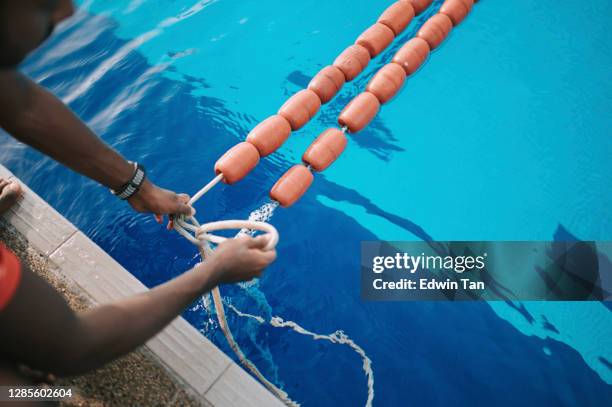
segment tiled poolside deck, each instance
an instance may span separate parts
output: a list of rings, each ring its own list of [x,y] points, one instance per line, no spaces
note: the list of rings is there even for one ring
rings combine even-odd
[[[22,182],[25,192],[23,199],[4,216],[5,220],[12,224],[18,232],[26,238],[32,247],[48,257],[62,276],[94,304],[101,304],[147,290],[145,286]],[[181,317],[172,322],[166,329],[148,342],[145,347],[175,381],[183,385],[186,391],[204,405],[229,407],[282,406],[280,401]],[[17,178],[0,164],[0,178]]]

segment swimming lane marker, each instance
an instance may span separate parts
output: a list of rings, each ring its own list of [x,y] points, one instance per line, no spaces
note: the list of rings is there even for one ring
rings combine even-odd
[[[376,22],[362,33],[353,44],[344,50],[331,65],[327,66],[314,76],[307,88],[298,92],[283,104],[277,113],[263,121],[250,132],[245,142],[239,143],[226,152],[215,164],[215,177],[191,198],[190,203],[194,203],[218,183],[234,184],[247,176],[259,163],[260,159],[276,151],[288,138],[291,132],[301,128],[316,115],[322,104],[329,102],[340,90],[345,83],[353,80],[366,68],[372,58],[380,54],[405,28],[413,18],[431,5],[432,0],[399,0],[386,9]],[[332,164],[345,149],[347,143],[345,132],[358,133],[370,123],[383,105],[391,100],[403,86],[405,80],[423,64],[431,52],[447,38],[453,27],[462,22],[472,8],[475,0],[446,0],[438,12],[425,22],[415,37],[402,46],[390,62],[382,67],[370,81],[365,91],[356,96],[342,111],[338,118],[339,129],[327,129],[311,144],[302,157],[303,164],[294,165],[271,187],[270,196],[276,204],[266,204],[270,215],[277,204],[287,208],[300,200],[315,179],[311,171],[323,171]],[[174,230],[199,247],[204,260],[212,251],[211,245],[226,239],[211,233],[219,228],[239,228],[243,231],[261,231],[270,235],[270,248],[274,247],[278,238],[277,230],[267,223],[254,221],[224,221],[201,225],[194,216],[179,216],[174,223]],[[298,333],[340,344],[347,344],[362,357],[364,370],[368,379],[368,396],[365,406],[371,406],[374,394],[373,387],[374,383],[371,361],[362,349],[340,330],[328,335],[320,335],[306,330],[294,322],[274,317],[268,322],[271,326],[289,328]],[[267,380],[243,353],[234,339],[227,323],[219,287],[211,291],[220,326],[230,346],[241,362],[271,391],[288,406],[298,405],[283,391]],[[264,318],[240,312],[232,307],[239,316],[252,318],[263,324]]]

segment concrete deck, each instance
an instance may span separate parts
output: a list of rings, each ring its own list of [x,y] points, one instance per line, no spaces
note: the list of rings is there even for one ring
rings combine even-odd
[[[57,267],[62,276],[75,285],[94,304],[101,304],[147,290],[145,286],[22,182],[25,191],[23,199],[3,217],[36,249],[47,256]],[[145,347],[172,377],[185,386],[185,390],[205,405],[229,407],[284,406],[281,402],[186,321],[180,316],[162,332],[148,342]],[[0,177],[18,179],[7,169],[0,164]]]

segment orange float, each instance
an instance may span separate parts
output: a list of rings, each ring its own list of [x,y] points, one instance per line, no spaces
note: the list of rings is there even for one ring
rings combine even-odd
[[[392,99],[405,83],[406,73],[402,66],[396,63],[392,62],[380,69],[367,85],[366,91],[370,92],[375,95],[382,105]]]
[[[368,125],[378,112],[380,108],[380,103],[375,95],[366,91],[356,96],[341,112],[338,119],[338,123],[342,126],[346,126],[352,134],[358,132]]]
[[[321,105],[321,101],[316,93],[309,89],[303,89],[295,94],[284,103],[279,110],[278,114],[285,118],[290,124],[292,130],[297,130],[304,126],[310,119],[316,115]]]
[[[417,37],[421,38],[427,42],[431,50],[434,49],[440,45],[452,30],[453,24],[450,18],[444,14],[436,14],[427,20],[418,32]]]
[[[359,45],[351,45],[342,52],[334,61],[333,66],[337,67],[344,74],[346,81],[351,81],[363,71],[368,64],[371,58],[367,49]]]
[[[377,55],[408,23],[414,13],[420,13],[431,4],[432,0],[400,0],[385,11],[375,26],[363,33],[357,41],[363,45],[351,45],[336,58],[332,67],[326,67],[313,78],[307,89],[297,93],[282,106],[278,114],[267,119],[250,132],[246,142],[238,144],[225,153],[215,164],[216,177],[203,187],[190,200],[190,204],[195,202],[222,180],[230,184],[234,183],[245,177],[259,162],[260,157],[271,153],[283,143],[291,132],[286,128],[298,129],[316,114],[322,101],[328,102],[338,91],[345,81],[353,80],[369,63],[371,56]],[[372,78],[365,91],[354,98],[339,115],[338,122],[353,133],[360,131],[374,118],[380,108],[380,104],[389,100],[401,88],[406,76],[414,72],[428,56],[430,49],[436,48],[467,13],[460,8],[458,0],[446,0],[441,13],[429,19],[420,30],[417,38],[410,41],[401,48],[395,56],[392,63],[386,65]],[[212,222],[200,225],[194,217],[180,217],[174,224],[174,229],[199,247],[203,259],[210,253],[202,245],[204,241],[219,243],[227,238],[210,233],[222,229],[249,229],[266,232],[270,238],[265,249],[273,249],[278,241],[278,233],[272,225],[265,223],[271,215],[270,204],[266,203],[255,213],[263,213],[261,221],[235,220]],[[337,129],[328,129],[317,138],[302,156],[302,160],[314,170],[320,171],[329,167],[345,149],[347,142],[344,132]],[[292,166],[270,189],[270,197],[284,207],[289,207],[302,197],[313,182],[313,174],[304,164]],[[231,348],[244,366],[286,405],[296,405],[286,393],[270,382],[244,354],[234,339],[227,323],[219,287],[212,289],[214,303],[221,328]],[[368,377],[368,406],[374,397],[373,374],[366,363],[370,360],[357,346],[353,346],[363,358],[365,372]],[[401,13],[408,1],[413,7],[411,12]],[[464,0],[469,2],[468,10],[474,0]]]
[[[473,0],[446,0],[440,8],[439,12],[448,16],[451,20],[454,26],[457,26],[469,13],[473,5]]]
[[[317,73],[309,83],[308,88],[316,93],[319,97],[322,103],[326,103],[332,99],[345,83],[345,77],[342,71],[338,68],[334,66],[327,66]]]
[[[415,11],[415,14],[418,15],[420,14],[431,5],[432,1],[433,0],[408,0],[412,5]]]
[[[395,36],[399,35],[406,27],[415,16],[414,8],[410,2],[404,0],[402,1],[397,1],[390,6],[382,13],[377,22],[385,25],[392,29]]]
[[[373,58],[379,54],[383,50],[394,40],[395,36],[393,30],[384,24],[380,23],[376,23],[371,26],[360,35],[355,42],[358,45],[360,45],[367,49],[371,58]]]
[[[283,116],[277,115],[273,115],[260,123],[248,134],[246,141],[254,145],[258,150],[260,157],[264,157],[276,151],[287,139],[291,132],[291,125]]]
[[[399,64],[403,67],[407,75],[411,75],[421,66],[428,56],[430,51],[428,43],[421,38],[412,38],[398,50],[393,58],[392,62]]]
[[[302,159],[305,163],[309,165],[316,171],[322,171],[329,167],[340,155],[344,150],[347,144],[347,139],[343,132],[336,128],[331,128],[326,130],[318,136],[304,153]]]
[[[303,164],[298,164],[289,169],[273,186],[270,192],[270,197],[274,200],[279,202],[282,207],[288,207],[292,205],[305,193],[312,183],[313,179],[312,173]]]
[[[234,184],[242,179],[258,164],[260,157],[257,148],[253,145],[247,142],[241,142],[230,149],[221,157],[216,161],[214,168],[216,175],[223,174],[223,181],[228,184]]]

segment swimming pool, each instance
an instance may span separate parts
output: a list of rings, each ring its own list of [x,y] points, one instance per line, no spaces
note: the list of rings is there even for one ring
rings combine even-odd
[[[483,0],[393,101],[385,106],[370,128],[352,137],[344,156],[317,178],[306,196],[291,209],[277,210],[272,221],[280,233],[279,258],[256,287],[223,289],[228,300],[247,312],[280,315],[322,334],[342,329],[369,353],[375,373],[375,405],[513,405],[517,404],[600,405],[612,398],[612,320],[609,306],[596,303],[447,303],[362,303],[359,299],[359,241],[366,240],[462,239],[467,240],[526,240],[567,239],[612,240],[612,170],[610,52],[609,2],[602,0],[588,2],[512,1]],[[205,1],[112,2],[86,1],[83,10],[23,65],[23,70],[58,94],[106,140],[130,158],[144,162],[154,180],[168,188],[193,193],[211,177],[213,162],[260,120],[266,118],[369,25],[389,2],[347,1]],[[99,187],[1,135],[0,160],[149,287],[178,274],[198,261],[193,247],[178,235],[164,231],[149,217],[136,215]],[[230,324],[239,343],[261,370],[305,406],[362,405],[367,395],[360,359],[348,349],[237,319],[230,313]],[[242,218],[266,201],[269,188],[321,131],[334,123],[340,109],[367,84],[368,79],[441,3],[437,0],[389,49],[372,62],[360,78],[346,85],[336,99],[323,107],[317,118],[290,138],[280,151],[263,161],[247,179],[235,186],[214,189],[197,207],[199,220]],[[227,353],[232,354],[217,326],[200,303],[193,306],[184,316]]]

